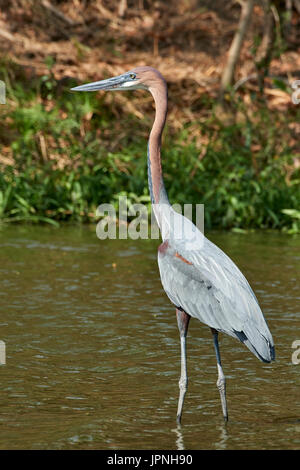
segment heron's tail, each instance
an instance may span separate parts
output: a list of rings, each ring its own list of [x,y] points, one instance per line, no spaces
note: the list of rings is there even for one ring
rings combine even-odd
[[[267,327],[266,328],[265,335],[261,332],[253,325],[245,325],[244,331],[235,331],[235,334],[238,339],[247,346],[250,351],[259,359],[263,362],[269,363],[273,360],[275,360],[275,349],[273,339],[271,334]]]

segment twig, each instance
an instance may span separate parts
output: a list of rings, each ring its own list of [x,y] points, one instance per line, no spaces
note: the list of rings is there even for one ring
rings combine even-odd
[[[14,42],[16,41],[13,35],[7,31],[6,31],[2,29],[0,29],[0,36],[7,40],[12,41],[10,42]]]
[[[235,34],[231,45],[229,51],[228,56],[228,60],[223,72],[221,82],[220,95],[221,101],[225,91],[231,84],[233,79],[235,67],[238,59],[245,35],[249,24],[253,9],[254,4],[254,0],[247,0],[242,3],[242,7],[241,14],[237,30]]]
[[[254,73],[250,75],[242,78],[235,83],[233,87],[234,91],[236,91],[249,80],[257,79],[258,78],[258,74],[256,73]],[[267,76],[268,78],[274,80],[280,80],[290,87],[291,88],[289,79],[285,77],[280,76],[268,75]]]
[[[298,13],[300,14],[300,0],[293,0],[294,5]]]
[[[258,78],[257,77],[257,73],[254,73],[246,77],[244,77],[239,80],[235,83],[233,87],[234,91],[236,91],[245,83],[250,80]]]
[[[260,93],[263,94],[264,84],[264,80],[268,73],[269,68],[272,57],[273,48],[274,44],[274,24],[273,13],[271,9],[270,0],[262,0],[263,7],[264,13],[264,29],[262,39],[255,56],[254,61],[257,70]]]
[[[74,21],[67,17],[59,10],[51,4],[50,3],[48,0],[42,0],[41,4],[48,10],[60,19],[62,20],[70,26],[74,26]]]
[[[124,17],[125,13],[127,9],[127,0],[120,0],[119,6],[118,9],[118,16],[120,17]]]

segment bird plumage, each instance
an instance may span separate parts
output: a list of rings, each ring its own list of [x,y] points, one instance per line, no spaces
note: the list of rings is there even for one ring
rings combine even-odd
[[[207,239],[190,220],[174,211],[169,202],[164,185],[161,162],[161,138],[167,115],[167,85],[162,75],[151,67],[138,67],[120,76],[72,88],[77,91],[148,89],[154,98],[156,112],[148,143],[148,184],[155,216],[161,232],[163,241],[158,250],[158,262],[162,284],[167,295],[176,308],[176,312],[181,344],[181,375],[179,383],[180,392],[177,415],[177,421],[180,422],[185,394],[187,389],[186,336],[190,317],[196,318],[211,328],[213,335],[217,361],[218,375],[217,385],[220,392],[223,415],[226,422],[228,418],[226,399],[225,378],[222,368],[218,340],[218,331],[226,333],[240,340],[262,361],[269,362],[275,358],[274,345],[273,340],[254,293],[245,277],[230,258],[219,248]]]
[[[223,332],[240,340],[262,361],[269,362],[275,358],[274,342],[255,295],[246,278],[231,259],[219,248],[204,236],[190,220],[173,210],[169,203],[166,202],[162,205],[153,208],[162,232],[163,243],[158,251],[158,263],[162,284],[167,295],[173,304],[201,322],[218,331]]]
[[[183,239],[177,239],[173,236],[164,241],[165,249],[158,251],[158,262],[162,284],[167,295],[174,305],[181,308],[191,316],[199,320],[210,327],[239,339],[262,361],[269,362],[274,358],[274,342],[255,295],[247,280],[231,259],[219,248],[205,237],[203,236],[199,247],[187,248]]]

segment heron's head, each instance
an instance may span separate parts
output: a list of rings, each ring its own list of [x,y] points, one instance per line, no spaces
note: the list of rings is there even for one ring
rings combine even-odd
[[[121,75],[104,80],[94,82],[72,88],[71,91],[95,91],[99,90],[110,91],[121,91],[128,90],[145,89],[151,92],[157,87],[161,86],[165,87],[165,81],[162,75],[154,68],[146,66],[140,66]]]

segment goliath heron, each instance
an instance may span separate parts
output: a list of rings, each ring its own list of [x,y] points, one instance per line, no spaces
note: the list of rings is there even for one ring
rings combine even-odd
[[[179,397],[177,415],[177,422],[180,423],[184,399],[186,393],[188,380],[186,360],[186,338],[190,317],[194,317],[210,327],[213,337],[218,373],[217,386],[220,393],[223,416],[226,422],[228,418],[226,398],[225,377],[222,369],[217,332],[227,333],[244,343],[255,356],[265,363],[275,359],[275,352],[273,340],[255,295],[245,277],[230,258],[220,249],[206,238],[191,221],[174,211],[169,202],[163,179],[161,161],[161,138],[167,115],[167,86],[162,74],[152,67],[142,66],[118,76],[72,88],[73,91],[94,91],[98,90],[111,91],[144,89],[149,90],[154,99],[156,108],[155,118],[148,142],[148,181],[152,204],[163,242],[158,249],[158,263],[162,285],[167,295],[176,308],[176,312],[181,344],[181,374],[179,382]]]

